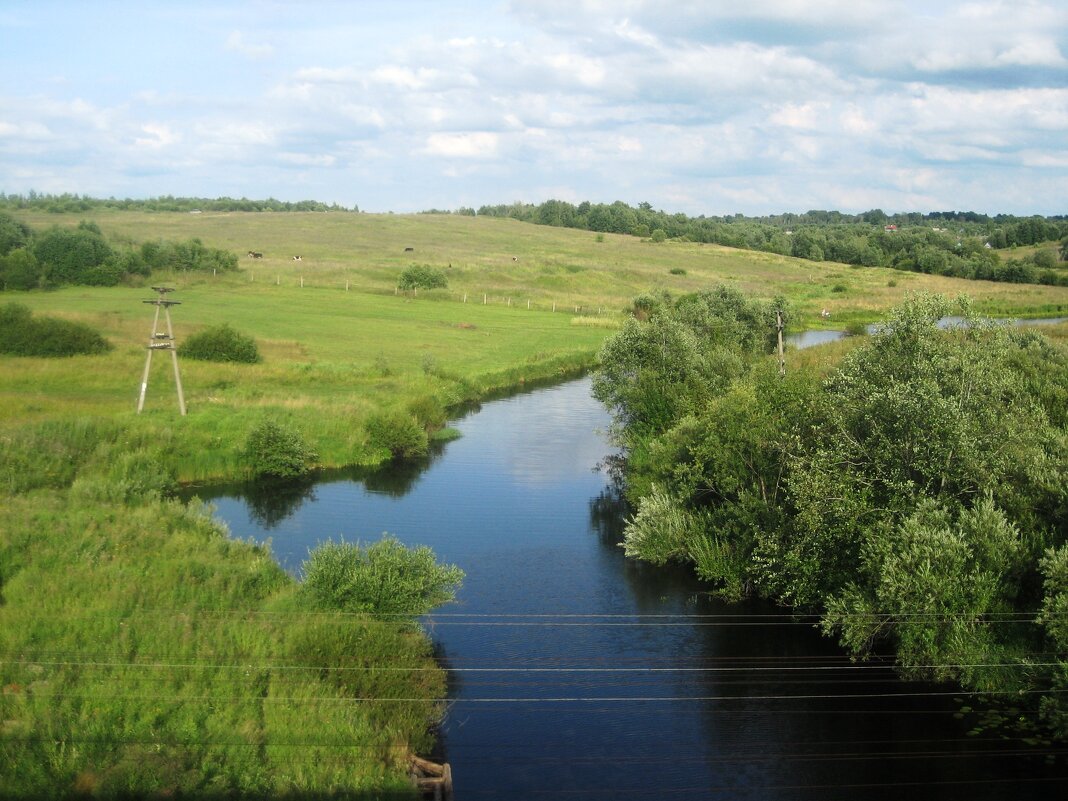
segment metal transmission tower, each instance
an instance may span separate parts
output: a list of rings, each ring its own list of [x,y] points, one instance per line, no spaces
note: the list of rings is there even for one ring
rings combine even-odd
[[[183,417],[186,413],[186,409],[178,364],[177,354],[169,311],[169,307],[173,305],[180,305],[180,302],[166,299],[166,293],[172,292],[174,288],[159,286],[155,286],[151,288],[159,293],[159,297],[153,300],[142,301],[156,307],[142,380],[137,408],[138,414],[142,411],[145,400],[153,351],[167,350],[171,352],[180,411]],[[166,332],[157,331],[161,308],[163,309],[166,321]]]

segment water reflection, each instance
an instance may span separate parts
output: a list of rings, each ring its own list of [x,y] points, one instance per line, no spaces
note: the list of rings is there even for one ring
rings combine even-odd
[[[299,479],[267,481],[245,485],[241,490],[239,495],[247,505],[250,518],[264,530],[271,530],[290,517],[306,502],[314,502],[316,498],[314,481],[309,477],[303,477]]]
[[[626,521],[632,512],[631,508],[614,482],[589,500],[590,526],[597,534],[602,544],[609,547],[619,546],[623,539],[623,533],[626,525]]]

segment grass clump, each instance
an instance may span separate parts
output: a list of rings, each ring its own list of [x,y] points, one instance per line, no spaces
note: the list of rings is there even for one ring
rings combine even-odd
[[[291,478],[301,476],[308,472],[318,458],[316,453],[310,449],[299,432],[271,420],[267,420],[255,427],[250,434],[243,452],[244,459],[255,477],[278,478]]]
[[[426,456],[428,452],[428,438],[425,426],[410,413],[397,410],[386,410],[370,414],[365,424],[369,445],[376,450],[387,450],[392,459],[408,459]]]
[[[412,264],[402,272],[397,286],[402,290],[448,288],[448,279],[443,271],[426,264],[418,265]]]
[[[411,615],[425,614],[435,607],[454,599],[456,590],[464,579],[464,572],[454,565],[439,565],[432,550],[425,546],[408,548],[394,537],[387,535],[377,542],[367,546],[342,542],[325,542],[314,549],[303,567],[304,578],[302,593],[314,608],[332,611]]]
[[[17,356],[36,357],[65,357],[79,355],[103,353],[111,349],[111,344],[97,332],[85,324],[48,317],[33,317],[31,310],[22,304],[10,303],[0,308],[0,353]]]
[[[261,357],[254,339],[238,332],[227,324],[223,324],[205,329],[189,337],[181,348],[181,356],[204,361],[225,362],[256,363],[260,361]]]

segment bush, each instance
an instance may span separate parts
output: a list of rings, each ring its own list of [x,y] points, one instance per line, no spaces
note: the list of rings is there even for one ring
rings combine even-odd
[[[669,273],[673,275],[686,276],[687,272],[684,268],[680,268],[676,267],[669,270]]]
[[[662,228],[658,228],[652,231],[651,241],[655,243],[663,243],[666,239],[666,233]]]
[[[180,349],[181,355],[194,359],[207,361],[253,363],[259,362],[261,358],[254,340],[236,331],[226,324],[205,329],[189,337]]]
[[[315,462],[318,457],[306,444],[299,432],[283,426],[269,419],[253,429],[249,436],[242,455],[249,465],[254,475],[259,477],[290,478],[305,474]]]
[[[428,451],[428,438],[423,425],[410,414],[402,411],[393,410],[374,413],[367,419],[365,426],[368,436],[369,443],[374,449],[386,449],[394,459],[415,458],[425,456]]]
[[[454,599],[456,590],[464,578],[463,570],[453,565],[439,565],[430,547],[407,548],[394,537],[384,536],[379,542],[364,547],[357,544],[327,542],[315,548],[303,566],[304,581],[302,591],[316,609],[340,611],[414,615],[425,614],[435,607]]]
[[[221,272],[238,270],[238,256],[231,251],[205,246],[199,238],[192,238],[186,241],[173,242],[161,240],[143,242],[140,248],[140,257],[146,265],[152,269],[168,269],[178,271],[194,271],[205,272],[216,270]]]
[[[5,212],[0,212],[0,256],[6,255],[13,250],[26,247],[32,239],[32,231],[28,226]]]
[[[427,289],[444,288],[448,287],[448,280],[444,272],[429,265],[416,265],[412,264],[402,272],[397,286],[402,290],[417,289]]]
[[[93,268],[100,268],[114,258],[114,252],[94,224],[83,222],[76,230],[54,227],[38,235],[33,245],[33,253],[47,278],[55,284],[87,284],[87,278],[98,284],[108,277]]]
[[[32,252],[25,248],[16,248],[5,256],[0,256],[0,289],[11,290],[28,290],[38,287],[40,279],[40,271],[38,263]]]
[[[101,335],[85,324],[45,317],[34,318],[30,309],[20,304],[10,303],[0,309],[0,353],[17,356],[40,357],[63,357],[86,354],[96,354],[105,352],[112,347]]]

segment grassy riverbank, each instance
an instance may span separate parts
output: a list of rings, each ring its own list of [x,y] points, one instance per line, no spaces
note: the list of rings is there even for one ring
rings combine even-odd
[[[250,429],[268,417],[300,430],[326,466],[376,463],[385,455],[369,446],[363,424],[371,412],[385,408],[404,408],[430,426],[443,420],[445,408],[527,381],[571,374],[591,365],[608,328],[572,324],[572,316],[490,305],[433,302],[392,296],[310,289],[241,287],[241,291],[180,285],[173,297],[183,303],[171,310],[180,347],[183,334],[222,320],[257,339],[264,360],[255,366],[180,360],[188,417],[179,417],[172,368],[166,353],[154,358],[145,411],[136,416],[136,401],[145,358],[151,307],[140,303],[153,293],[132,288],[70,288],[54,292],[19,295],[18,300],[41,312],[84,321],[101,331],[116,347],[108,354],[59,360],[0,357],[0,435],[22,442],[31,426],[48,422],[105,421],[139,442],[150,442],[183,482],[240,477],[246,472],[239,453]]]
[[[109,353],[65,359],[0,358],[0,796],[220,795],[253,797],[342,792],[368,798],[405,790],[404,757],[429,746],[428,728],[440,711],[430,699],[443,695],[444,680],[421,633],[401,624],[308,612],[295,581],[279,570],[266,549],[233,540],[200,511],[164,499],[173,482],[241,478],[250,470],[241,453],[250,430],[268,418],[298,429],[323,466],[380,463],[388,453],[370,443],[364,423],[381,410],[404,410],[429,429],[441,424],[449,407],[532,381],[562,377],[592,366],[602,342],[634,295],[662,287],[683,293],[725,280],[764,297],[785,293],[810,320],[826,305],[835,323],[887,307],[911,287],[973,292],[988,313],[1053,313],[1068,306],[1068,290],[962,281],[814,263],[687,243],[656,245],[635,239],[465,217],[332,214],[179,215],[102,212],[93,216],[105,232],[134,240],[202,238],[208,245],[266,253],[236,276],[156,276],[175,287],[174,329],[179,342],[202,327],[225,322],[256,339],[264,359],[254,366],[180,361],[189,415],[179,416],[169,358],[155,358],[144,414],[134,414],[151,319],[147,288],[72,288],[1,296],[39,312],[89,323],[115,345]],[[393,295],[397,274],[413,260],[446,269],[450,288],[411,297]],[[40,216],[31,225],[76,224],[78,218]],[[414,672],[379,669],[415,665]]]

